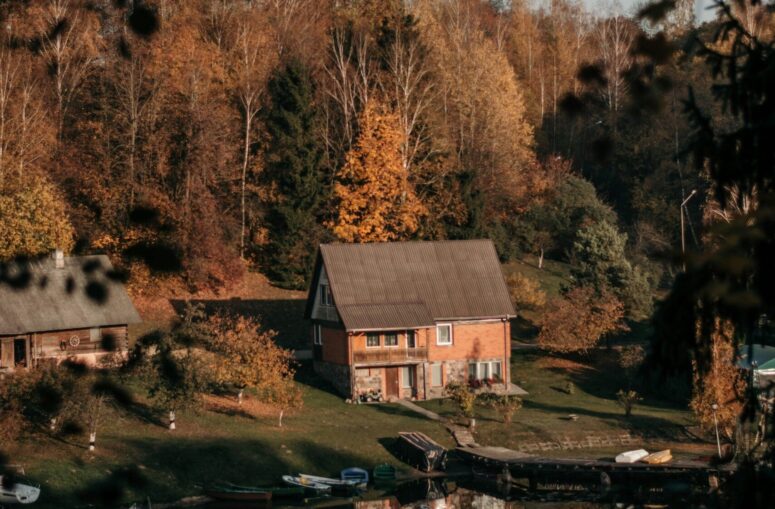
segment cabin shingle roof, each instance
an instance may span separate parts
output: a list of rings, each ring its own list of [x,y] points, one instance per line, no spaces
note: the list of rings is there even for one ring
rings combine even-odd
[[[491,240],[462,240],[458,241],[429,241],[352,244],[321,244],[307,307],[307,318],[311,316],[315,288],[323,265],[329,280],[335,306],[347,330],[387,329],[429,326],[438,321],[513,317],[515,314],[494,245]]]
[[[78,257],[65,257],[63,268],[56,268],[53,258],[31,262],[25,266],[30,276],[29,283],[18,288],[6,282],[0,282],[0,335],[9,335],[137,323],[141,320],[122,284],[105,276],[113,268],[107,256],[97,255]],[[102,303],[87,295],[86,287],[90,282],[97,282],[96,288],[105,290],[105,298]],[[7,277],[14,278],[19,266],[15,266],[11,271]]]

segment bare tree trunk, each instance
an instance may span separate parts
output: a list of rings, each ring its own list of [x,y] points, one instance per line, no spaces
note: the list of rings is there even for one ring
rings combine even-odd
[[[540,248],[540,252],[538,264],[538,268],[541,269],[543,268],[544,254],[544,249],[542,248]]]
[[[283,427],[283,421],[284,409],[281,409],[279,413],[278,427]]]

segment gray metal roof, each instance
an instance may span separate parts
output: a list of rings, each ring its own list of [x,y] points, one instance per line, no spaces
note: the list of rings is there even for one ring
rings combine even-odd
[[[427,326],[443,320],[451,320],[513,317],[515,314],[493,243],[489,240],[462,240],[456,241],[400,242],[359,244],[321,244],[312,288],[316,288],[321,264],[325,266],[336,307],[347,330],[360,330]],[[310,316],[314,292],[310,292],[307,315]]]
[[[19,288],[5,282],[0,282],[0,335],[7,335],[137,323],[141,320],[122,284],[105,276],[113,269],[107,255],[65,257],[63,268],[57,269],[52,258],[32,262],[24,266],[30,273],[29,283]],[[87,287],[91,283],[92,296],[87,295]],[[104,288],[104,298],[99,298]],[[8,276],[15,276],[12,271]]]

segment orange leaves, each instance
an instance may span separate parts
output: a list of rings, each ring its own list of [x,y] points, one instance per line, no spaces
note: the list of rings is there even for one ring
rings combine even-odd
[[[716,318],[715,329],[710,338],[710,356],[711,360],[709,369],[702,375],[693,361],[693,394],[690,407],[697,417],[702,428],[709,433],[714,432],[714,414],[713,405],[719,405],[715,411],[720,433],[728,439],[733,438],[738,418],[742,410],[742,396],[745,389],[745,383],[736,364],[736,359],[734,343],[734,328],[732,324]]]
[[[373,98],[364,108],[359,120],[360,134],[354,146],[345,156],[345,163],[338,175],[334,187],[337,212],[336,219],[328,224],[338,238],[347,242],[378,242],[404,239],[415,233],[420,228],[420,219],[427,214],[427,210],[417,197],[401,158],[401,146],[403,138],[396,115]]]
[[[540,321],[541,330],[538,337],[539,345],[545,349],[558,352],[585,352],[596,345],[602,337],[613,332],[626,329],[622,322],[624,315],[624,305],[607,291],[597,292],[588,287],[577,287],[567,292],[565,296],[550,302]]]

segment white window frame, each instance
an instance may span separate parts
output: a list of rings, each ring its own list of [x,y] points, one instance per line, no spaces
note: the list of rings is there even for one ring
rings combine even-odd
[[[436,326],[436,344],[439,346],[449,346],[453,345],[454,340],[453,339],[453,327],[451,323],[438,323]],[[449,332],[448,336],[449,342],[441,342],[440,337],[439,330],[443,327],[448,327]]]
[[[314,324],[313,327],[313,344],[316,345],[322,345],[323,343],[322,332],[322,328],[320,324]]]
[[[366,333],[365,338],[365,342],[366,348],[380,348],[382,344],[382,339],[380,334],[378,333]],[[377,338],[377,345],[369,345],[369,336],[376,336]]]
[[[494,373],[493,366],[499,364],[501,369],[499,377],[500,381],[503,381],[503,363],[501,360],[483,361],[478,361],[474,360],[469,362],[468,374],[470,379],[471,365],[475,366],[474,370],[476,373],[475,379],[481,381],[488,379],[492,379]],[[482,376],[486,374],[488,376]]]
[[[383,334],[382,335],[382,344],[383,344],[385,348],[397,348],[400,346],[399,333],[397,332],[388,332]],[[390,345],[387,344],[387,336],[390,335],[394,335],[396,340],[394,345]]]

